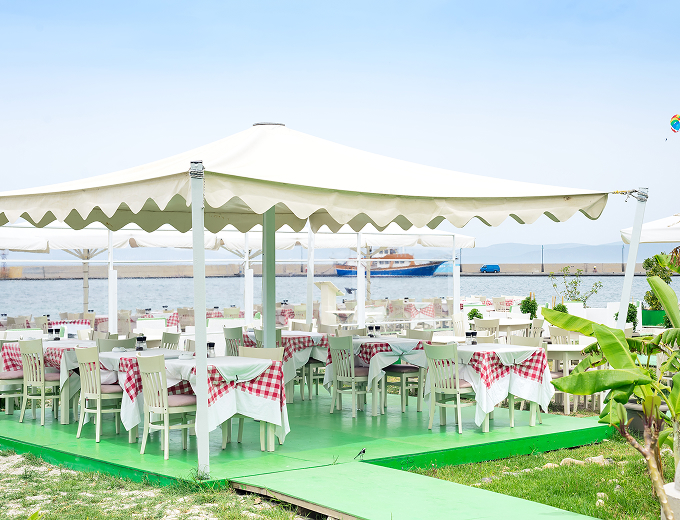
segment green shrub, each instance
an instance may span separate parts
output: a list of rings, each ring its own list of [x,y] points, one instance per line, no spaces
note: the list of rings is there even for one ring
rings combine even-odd
[[[626,319],[626,323],[633,323],[633,331],[637,330],[638,322],[637,313],[637,309],[635,305],[629,302],[628,309]],[[618,311],[614,316],[614,320],[618,321]],[[673,325],[669,325],[670,328]],[[670,323],[670,319],[669,322]]]
[[[483,319],[483,316],[480,311],[476,308],[475,308],[470,311],[469,312],[467,316],[469,321],[471,321],[475,319],[476,318]]]
[[[564,313],[568,313],[568,310],[565,304],[559,303],[560,304],[556,304],[553,308],[553,310]]]
[[[520,309],[522,313],[526,314],[530,314],[530,318],[533,319],[537,318],[538,305],[535,299],[531,299],[530,297],[526,297],[520,304]]]

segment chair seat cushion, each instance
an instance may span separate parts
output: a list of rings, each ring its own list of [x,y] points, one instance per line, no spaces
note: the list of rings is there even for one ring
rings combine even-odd
[[[183,394],[178,394],[174,395],[168,395],[168,407],[178,407],[196,405],[197,400],[195,395]]]
[[[6,380],[23,379],[23,370],[16,370],[18,371],[14,371],[0,372],[0,380]]]
[[[357,377],[367,377],[369,373],[369,368],[367,367],[357,367],[355,366],[354,370],[356,378]]]
[[[385,368],[384,371],[388,373],[419,373],[419,367],[413,365],[399,364],[394,364]]]
[[[102,384],[101,387],[101,393],[103,394],[107,394],[122,393],[123,389],[122,388],[119,384]]]
[[[45,381],[59,381],[60,379],[60,374],[55,372],[46,372],[45,375]]]

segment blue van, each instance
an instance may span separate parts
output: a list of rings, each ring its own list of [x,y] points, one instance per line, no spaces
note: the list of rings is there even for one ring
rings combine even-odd
[[[484,265],[480,268],[480,272],[485,273],[499,273],[500,269],[499,265],[495,264],[487,264],[489,265]]]

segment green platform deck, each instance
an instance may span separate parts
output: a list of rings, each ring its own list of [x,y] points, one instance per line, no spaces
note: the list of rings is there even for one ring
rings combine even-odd
[[[450,518],[453,510],[458,519],[515,518],[562,518],[579,516],[542,505],[410,473],[403,469],[489,460],[598,442],[610,434],[610,428],[597,424],[596,420],[542,414],[543,424],[528,427],[528,412],[516,412],[515,428],[509,428],[508,410],[497,409],[488,434],[473,424],[473,408],[464,408],[463,434],[459,435],[451,417],[448,426],[427,429],[428,412],[417,413],[414,399],[405,415],[400,412],[398,396],[390,396],[388,413],[377,418],[361,411],[354,420],[347,406],[341,413],[329,414],[330,399],[324,390],[318,399],[287,405],[291,432],[283,446],[277,446],[275,454],[259,451],[259,424],[246,420],[243,444],[233,442],[221,451],[221,432],[211,432],[211,479],[275,496],[305,507],[344,518]],[[191,441],[188,451],[181,450],[179,432],[171,433],[171,460],[164,461],[158,432],[152,435],[145,455],[139,455],[139,444],[129,445],[126,433],[116,436],[112,420],[105,420],[101,443],[94,443],[94,425],[85,425],[81,439],[75,439],[77,424],[61,425],[50,419],[44,428],[27,413],[26,421],[20,425],[17,413],[11,417],[0,413],[0,446],[42,456],[45,460],[79,470],[100,471],[137,480],[146,478],[161,484],[193,476],[196,466],[195,443]],[[366,451],[363,462],[353,459],[363,447]],[[394,500],[408,493],[409,501]]]

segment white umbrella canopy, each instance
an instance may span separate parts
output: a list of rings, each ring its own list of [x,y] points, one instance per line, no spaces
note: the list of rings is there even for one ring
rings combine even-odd
[[[34,235],[33,233],[27,233],[25,228],[8,228],[0,227],[0,250],[6,250],[14,252],[50,253],[48,240],[43,236]]]
[[[244,131],[202,147],[135,168],[55,185],[0,193],[0,224],[11,223],[22,217],[40,227],[56,219],[78,230],[97,220],[113,231],[134,222],[147,231],[153,231],[166,222],[182,232],[191,228],[189,163],[201,159],[205,168],[205,228],[214,233],[231,224],[243,232],[262,222],[262,213],[276,206],[276,227],[287,225],[300,232],[308,219],[314,231],[325,225],[335,232],[346,223],[355,231],[370,223],[381,230],[394,221],[402,227],[435,227],[445,219],[460,228],[476,217],[489,225],[499,225],[509,216],[521,223],[531,223],[544,214],[556,221],[565,221],[579,210],[592,220],[599,217],[607,202],[607,193],[491,178],[420,165],[346,147],[274,124],[258,124]]]
[[[676,243],[680,242],[680,213],[644,224],[643,223],[641,234],[640,243]],[[631,243],[632,227],[620,230],[622,241],[627,244]]]

